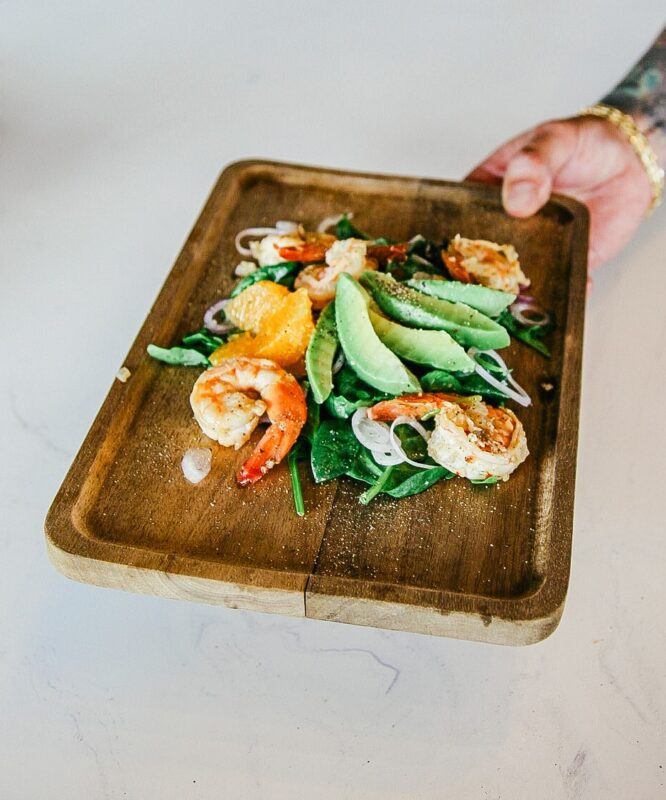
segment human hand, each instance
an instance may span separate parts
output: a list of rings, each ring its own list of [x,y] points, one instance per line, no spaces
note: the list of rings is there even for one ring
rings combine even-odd
[[[639,159],[626,137],[608,120],[591,117],[575,117],[541,124],[505,143],[470,173],[466,179],[502,185],[502,199],[507,212],[516,217],[529,217],[545,205],[552,191],[572,196],[587,205],[590,213],[590,236],[588,262],[590,270],[609,259],[630,241],[650,205],[652,197],[650,181]]]

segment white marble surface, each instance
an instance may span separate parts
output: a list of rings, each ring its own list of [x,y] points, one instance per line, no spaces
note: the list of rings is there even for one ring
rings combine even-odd
[[[568,113],[599,97],[628,68],[664,22],[659,0],[534,3],[432,2],[386,3],[130,2],[12,2],[2,7],[2,97],[0,129],[1,323],[4,355],[0,387],[0,799],[195,798],[406,798],[628,798],[644,800],[665,796],[664,459],[666,236],[664,210],[646,222],[632,246],[599,274],[588,308],[573,565],[567,606],[559,630],[542,644],[514,649],[212,608],[76,585],[57,574],[47,562],[41,528],[46,510],[221,166],[238,158],[256,156],[367,170],[456,178],[503,138],[542,118]]]

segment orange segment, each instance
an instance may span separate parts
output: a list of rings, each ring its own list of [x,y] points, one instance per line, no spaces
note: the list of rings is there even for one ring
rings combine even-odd
[[[242,355],[269,359],[284,367],[289,367],[302,360],[314,329],[310,299],[305,288],[291,293],[287,288],[268,281],[262,281],[252,285],[229,303],[225,310],[226,316],[236,325],[246,330],[219,347],[209,358],[212,364],[218,364],[222,359]]]
[[[245,331],[260,332],[265,318],[273,314],[290,293],[288,288],[271,281],[260,281],[251,285],[234,298],[231,299],[225,308],[225,316],[237,327]]]

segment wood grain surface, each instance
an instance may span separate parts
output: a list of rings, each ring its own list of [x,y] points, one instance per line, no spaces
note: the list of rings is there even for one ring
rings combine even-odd
[[[49,555],[62,573],[83,582],[243,608],[511,644],[526,644],[547,636],[559,622],[567,588],[570,562],[586,272],[587,212],[572,199],[556,197],[531,220],[515,220],[504,215],[497,189],[479,185],[348,173],[267,162],[238,162],[222,174],[125,361],[132,374],[126,385],[115,381],[48,514],[46,528]],[[204,310],[231,290],[235,263],[234,234],[246,226],[273,224],[276,219],[297,219],[312,227],[326,215],[353,209],[358,227],[400,241],[419,233],[436,239],[457,234],[515,244],[536,296],[555,314],[557,326],[551,339],[552,357],[548,360],[518,342],[505,355],[535,403],[520,411],[531,455],[506,484],[483,488],[459,479],[440,483],[423,494],[398,501],[381,496],[366,508],[357,502],[362,487],[347,478],[315,487],[304,464],[301,469],[307,515],[301,519],[294,514],[288,471],[282,465],[253,487],[238,488],[233,477],[252,444],[236,452],[210,443],[192,418],[187,397],[199,370],[158,364],[144,353],[148,342],[170,347],[187,331],[199,328]],[[198,446],[213,447],[212,473],[197,487],[185,482],[179,465],[184,450]]]

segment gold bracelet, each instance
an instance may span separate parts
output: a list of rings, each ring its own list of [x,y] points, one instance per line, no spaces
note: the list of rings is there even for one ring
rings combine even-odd
[[[660,165],[656,155],[647,138],[639,129],[631,116],[614,107],[600,103],[595,105],[581,109],[576,116],[592,116],[607,119],[626,136],[633,149],[639,158],[646,172],[651,185],[652,193],[652,200],[646,214],[647,217],[662,201],[664,190],[664,170]]]

